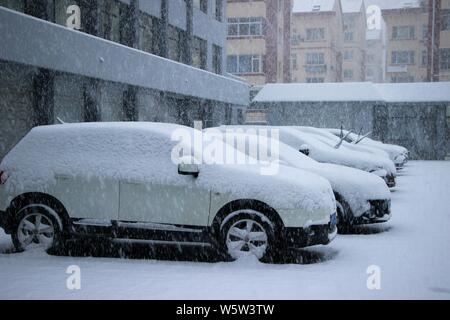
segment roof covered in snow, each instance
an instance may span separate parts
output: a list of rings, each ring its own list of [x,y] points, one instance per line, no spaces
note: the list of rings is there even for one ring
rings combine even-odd
[[[266,84],[263,88],[252,101],[258,102],[281,101],[287,102],[298,101],[318,102],[325,101],[382,101],[382,99],[374,88],[372,83],[368,82],[360,82],[356,83],[302,83],[280,84]]]
[[[362,11],[363,9],[363,0],[341,0],[342,12],[345,13],[357,13]]]
[[[294,0],[293,7],[293,13],[302,13],[323,12],[329,12],[334,10],[335,4],[335,0]]]
[[[416,8],[420,8],[421,6],[421,1],[419,0],[410,0],[396,1],[388,0],[390,1],[385,1],[381,3],[380,8],[383,10],[392,10],[403,9]]]
[[[450,82],[434,82],[432,83],[404,83],[388,84],[390,83],[382,84],[374,84],[374,86],[386,102],[431,102],[429,101],[438,102],[450,102]]]
[[[356,82],[352,83],[302,83],[280,84],[267,84],[263,88],[256,96],[253,101],[256,102],[326,102],[332,101],[336,102],[349,101],[374,101],[397,102],[450,102],[450,82],[418,83],[396,83],[376,84],[369,82]]]

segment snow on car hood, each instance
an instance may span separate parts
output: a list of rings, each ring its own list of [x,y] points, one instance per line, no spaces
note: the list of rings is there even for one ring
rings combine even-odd
[[[286,209],[323,210],[331,213],[335,211],[335,202],[331,187],[327,180],[314,174],[296,169],[282,166],[276,175],[262,176],[259,165],[200,165],[200,174],[198,178],[177,174],[177,164],[171,161],[171,154],[177,142],[172,140],[172,133],[178,129],[188,130],[191,135],[194,129],[178,125],[158,123],[87,123],[69,124],[35,127],[7,154],[0,165],[0,170],[6,171],[9,176],[6,186],[9,190],[38,191],[46,191],[48,186],[55,183],[58,175],[105,179],[110,178],[121,180],[203,187],[209,190],[234,193],[239,198],[253,198],[263,201],[277,209]]]

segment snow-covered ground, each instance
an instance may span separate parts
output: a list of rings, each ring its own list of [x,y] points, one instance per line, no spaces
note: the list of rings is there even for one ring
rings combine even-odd
[[[252,261],[216,262],[201,257],[202,262],[147,259],[121,259],[107,256],[98,258],[53,256],[38,252],[8,253],[11,247],[10,239],[0,228],[0,299],[40,299],[44,298],[67,299],[290,299],[388,299],[392,298],[421,299],[450,299],[450,162],[429,162],[413,161],[398,176],[398,185],[392,192],[392,204],[393,216],[390,222],[383,225],[359,228],[359,234],[341,235],[328,246],[319,246],[293,253],[285,264],[264,264]],[[67,276],[66,270],[70,265],[78,265],[81,269],[81,290],[67,290],[66,285]],[[372,265],[379,266],[381,273],[381,290],[369,290],[366,284],[368,276],[367,268]]]

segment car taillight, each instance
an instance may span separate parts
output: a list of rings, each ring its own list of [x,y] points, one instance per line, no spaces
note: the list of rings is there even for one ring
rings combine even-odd
[[[1,185],[5,184],[8,178],[8,176],[6,172],[2,171],[0,171],[0,185]]]

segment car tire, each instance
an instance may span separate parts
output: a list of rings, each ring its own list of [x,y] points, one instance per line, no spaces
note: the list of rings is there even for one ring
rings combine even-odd
[[[352,213],[349,206],[345,201],[341,200],[337,201],[336,200],[337,210],[337,223],[338,233],[344,234],[350,232],[352,227],[351,220],[349,217],[353,214]]]
[[[49,208],[37,204],[35,205],[29,205],[19,211],[16,217],[11,237],[16,251],[24,251],[32,247],[46,251],[62,243],[62,237],[61,222],[54,212]]]
[[[251,210],[243,210],[231,214],[226,218],[222,224],[220,236],[221,236],[221,250],[229,260],[233,261],[246,256],[253,256],[262,262],[273,261],[277,251],[277,244],[275,234],[275,229],[273,224],[266,216],[259,212]]]

